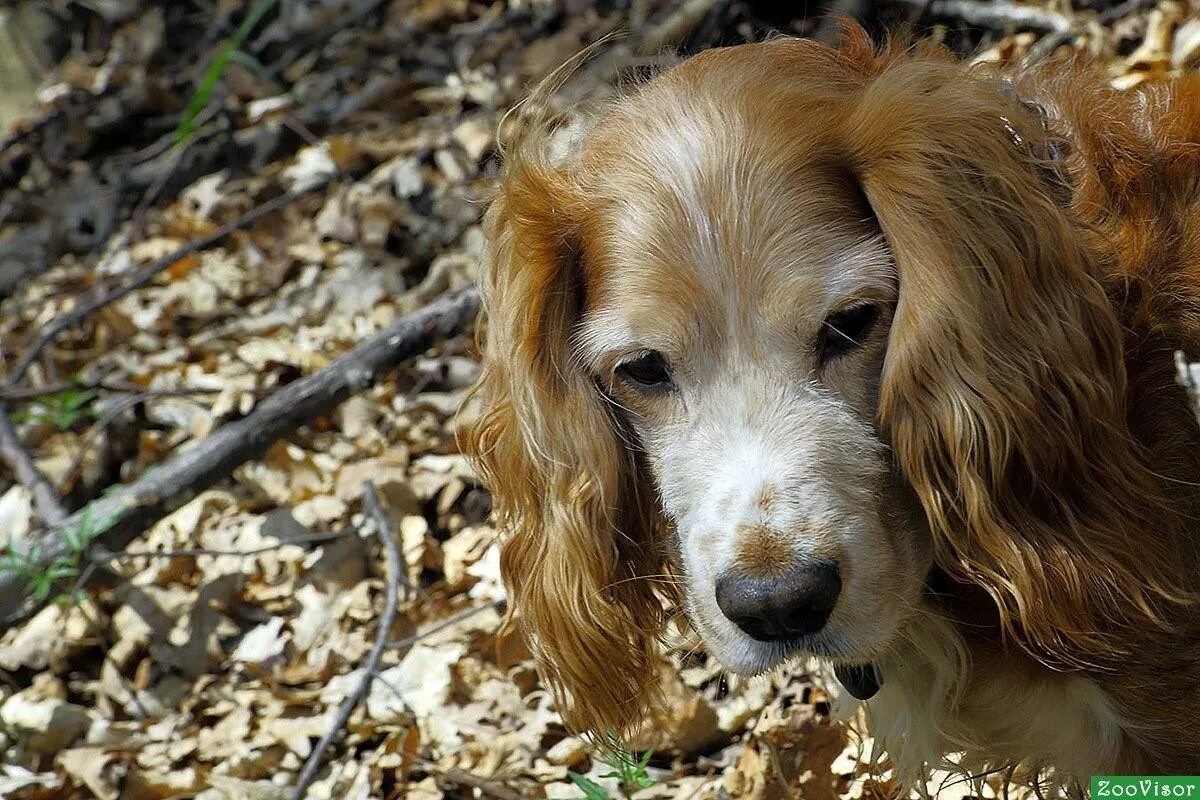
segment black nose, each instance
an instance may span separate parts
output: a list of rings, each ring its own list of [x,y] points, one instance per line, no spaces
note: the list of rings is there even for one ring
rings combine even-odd
[[[769,577],[742,572],[730,572],[718,579],[716,586],[716,601],[725,616],[751,637],[761,641],[775,641],[792,639],[822,630],[832,612],[841,590],[841,581],[837,564],[823,561],[790,567],[778,574]]]

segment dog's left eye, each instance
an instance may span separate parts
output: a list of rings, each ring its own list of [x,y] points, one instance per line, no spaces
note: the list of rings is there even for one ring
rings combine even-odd
[[[664,389],[669,387],[672,381],[669,367],[663,356],[656,351],[649,351],[633,359],[620,364],[616,369],[616,374],[627,382],[633,384],[634,388],[645,390],[654,389]]]
[[[832,314],[824,320],[818,339],[817,345],[819,356],[822,362],[841,355],[861,345],[873,326],[879,315],[878,306],[871,304],[861,304]]]

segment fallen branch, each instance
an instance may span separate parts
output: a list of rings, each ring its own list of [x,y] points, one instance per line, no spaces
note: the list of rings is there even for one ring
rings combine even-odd
[[[79,530],[89,520],[104,520],[105,528],[93,541],[111,550],[121,550],[152,523],[227,476],[239,465],[263,454],[277,439],[304,423],[329,411],[405,360],[423,352],[437,340],[465,329],[478,310],[479,298],[474,288],[466,288],[444,297],[405,317],[315,374],[285,386],[260,403],[246,417],[224,425],[191,448],[176,454],[138,481],[92,503],[48,531],[41,544],[38,561],[43,567],[69,552],[63,530]],[[4,574],[0,576],[0,631],[7,630],[29,606],[19,575]]]
[[[102,435],[121,415],[152,398],[151,393],[140,393],[122,397],[112,404],[105,414],[89,427],[80,439],[71,461],[59,480],[57,490],[60,496],[70,490],[78,473],[82,470],[89,450],[98,441]]]
[[[57,492],[33,462],[32,457],[20,442],[8,416],[6,405],[0,401],[0,457],[9,466],[17,480],[32,493],[38,515],[43,522],[49,525],[59,525],[67,518],[67,511]]]
[[[1026,52],[1022,59],[1023,62],[1036,65],[1055,51],[1062,45],[1067,43],[1071,38],[1071,32],[1060,32],[1056,31],[1045,34]]]
[[[381,657],[387,647],[388,635],[394,621],[398,605],[400,577],[404,570],[396,538],[390,525],[386,523],[386,515],[376,514],[376,535],[386,554],[387,579],[384,611],[379,619],[375,641],[364,665],[363,674],[353,692],[344,699],[333,721],[310,754],[299,777],[291,800],[303,800],[322,765],[326,750],[343,731],[352,713],[364,699],[375,677]],[[378,497],[372,482],[367,481],[364,490],[364,505],[378,505]]]
[[[994,2],[984,2],[980,0],[899,0],[908,5],[917,7],[930,16],[957,19],[970,24],[990,28],[1009,26],[1062,34],[1068,34],[1077,27],[1078,21],[1069,16],[1033,6],[1019,5],[1001,0]]]
[[[1100,12],[1098,18],[1101,24],[1108,25],[1127,16],[1155,5],[1157,0],[1126,0]]]
[[[398,649],[404,649],[458,624],[472,617],[490,609],[503,607],[506,603],[506,599],[497,599],[482,605],[466,609],[440,622],[426,630],[401,640],[393,641],[388,643],[389,648]]]
[[[314,544],[320,544],[340,538],[346,534],[339,532],[316,533],[300,537],[281,539],[274,543],[254,548],[239,550],[204,548],[190,548],[159,551],[123,551],[115,552],[100,548],[93,548],[93,552],[89,552],[89,558],[92,563],[100,564],[112,561],[148,560],[161,559],[213,557],[250,557],[277,550],[289,546],[303,547]]]
[[[377,529],[386,530],[391,530],[390,521],[380,501],[374,483],[368,480],[365,484],[363,490],[363,512],[374,520]],[[406,600],[409,600],[414,588],[408,577],[408,564],[402,561],[397,564],[400,584]]]

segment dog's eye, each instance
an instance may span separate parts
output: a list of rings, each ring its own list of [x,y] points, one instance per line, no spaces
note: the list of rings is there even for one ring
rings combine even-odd
[[[616,375],[639,389],[663,389],[669,387],[672,381],[670,371],[667,363],[661,354],[656,351],[649,351],[633,359],[620,364],[616,369]]]
[[[879,315],[878,306],[871,304],[861,304],[832,314],[824,320],[818,339],[818,352],[822,362],[839,356],[861,345],[873,326]]]

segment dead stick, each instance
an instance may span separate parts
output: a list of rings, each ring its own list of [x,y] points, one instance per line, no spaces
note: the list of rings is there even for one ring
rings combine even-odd
[[[114,552],[99,548],[92,548],[93,552],[89,552],[89,559],[93,564],[115,561],[211,557],[248,557],[278,550],[288,546],[304,547],[308,545],[327,542],[343,537],[345,533],[339,532],[319,533],[280,540],[272,544],[244,550],[235,550],[204,548],[193,548],[159,551],[126,551]]]
[[[1030,6],[1017,5],[999,0],[995,2],[983,2],[979,0],[901,0],[906,4],[918,7],[932,16],[958,19],[970,24],[988,27],[1008,25],[1064,34],[1070,33],[1076,26],[1076,21],[1065,15]]]
[[[146,398],[170,397],[174,398],[205,394],[217,394],[222,390],[215,387],[183,387],[164,389],[148,389],[131,384],[115,382],[95,381],[79,381],[77,382],[60,382],[38,387],[24,387],[9,389],[0,388],[0,402],[17,402],[30,401],[67,392],[92,391],[104,391],[116,394],[136,394]]]
[[[674,47],[718,5],[726,5],[729,0],[678,0],[667,4],[643,26],[623,38],[615,36],[600,40],[591,47],[561,65],[558,70],[566,69],[571,78],[557,92],[563,105],[573,105],[600,85],[608,84],[618,77],[621,70],[635,61],[636,57],[655,55]],[[596,32],[606,34],[611,33],[612,28]],[[582,59],[587,60],[586,66],[576,71],[583,63]],[[606,46],[601,55],[600,45]]]
[[[329,182],[325,180],[302,189],[290,191],[256,207],[240,217],[227,223],[208,235],[187,243],[171,253],[136,270],[129,279],[116,286],[88,297],[79,298],[78,305],[46,325],[33,345],[22,356],[7,377],[5,388],[11,389],[19,382],[38,355],[60,335],[104,307],[149,283],[157,275],[184,257],[212,246],[237,231],[250,226],[260,219],[289,205],[299,198],[324,187]]]
[[[440,339],[465,330],[479,308],[479,296],[472,286],[452,293],[405,317],[317,373],[283,387],[255,407],[247,416],[222,426],[191,448],[177,453],[137,482],[93,502],[48,532],[41,542],[38,564],[44,567],[68,552],[62,529],[102,521],[106,527],[94,541],[111,550],[121,550],[155,521],[228,476],[238,465],[262,455],[274,442],[305,422],[328,412],[408,358],[418,355]],[[0,573],[0,633],[25,615],[18,611],[28,605],[19,575]]]
[[[469,608],[458,613],[453,616],[438,623],[424,631],[401,640],[389,642],[389,648],[404,649],[439,633],[489,609],[500,608],[506,604],[506,599],[497,599],[482,605]]]
[[[375,641],[365,663],[362,677],[353,691],[342,703],[333,721],[307,759],[292,795],[292,800],[303,800],[323,762],[325,751],[343,731],[352,713],[364,699],[374,678],[381,657],[387,646],[389,633],[397,612],[400,580],[399,576],[403,570],[397,541],[390,525],[386,524],[386,514],[376,514],[376,535],[386,554],[387,578],[384,609],[377,628]],[[364,503],[379,502],[372,482],[368,480],[364,488]]]
[[[76,447],[71,461],[58,483],[58,492],[60,496],[70,489],[77,473],[82,470],[88,452],[92,445],[99,440],[101,435],[123,414],[138,405],[151,399],[152,395],[148,393],[140,393],[123,397],[114,402],[104,415],[99,419],[84,433]]]
[[[1108,25],[1129,15],[1153,6],[1156,4],[1156,0],[1125,0],[1125,1],[1109,8],[1099,13],[1098,18],[1101,24]]]
[[[8,416],[6,405],[0,401],[0,457],[9,466],[17,480],[32,493],[38,514],[42,521],[49,525],[59,525],[66,519],[68,512],[54,488],[33,462],[32,458],[20,442]]]
[[[363,494],[363,510],[374,521],[377,528],[382,529],[391,529],[390,521],[380,501],[374,484],[369,480],[364,483]],[[408,577],[408,564],[402,561],[397,564],[400,584],[403,589],[406,601],[414,589]]]

